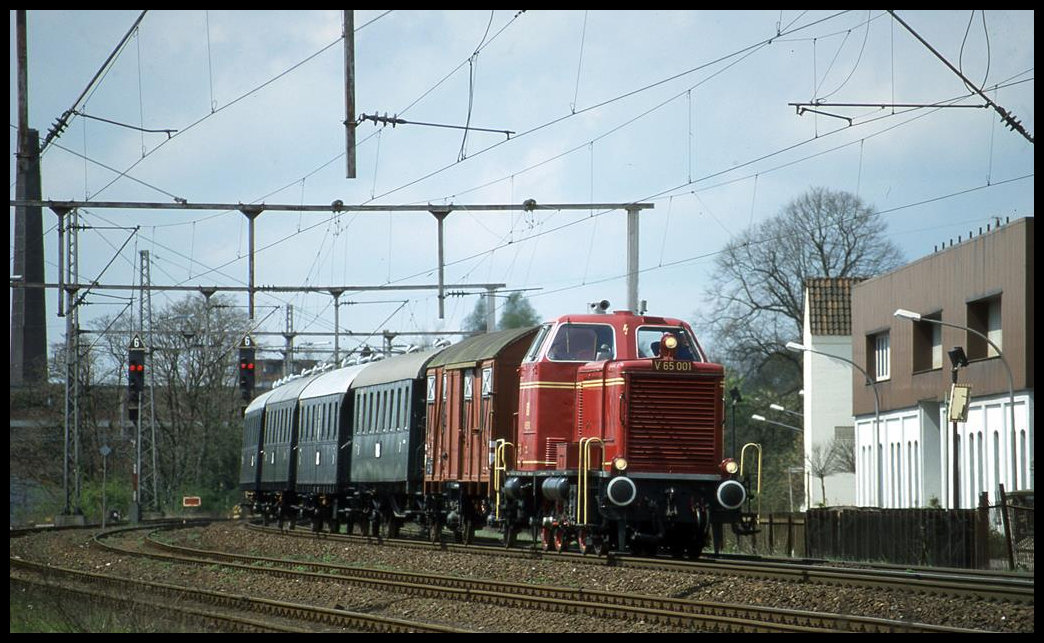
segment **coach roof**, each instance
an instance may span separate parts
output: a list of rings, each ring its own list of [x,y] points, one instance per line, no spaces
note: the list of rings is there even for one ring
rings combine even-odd
[[[427,363],[437,354],[438,349],[397,355],[378,361],[366,364],[365,368],[354,380],[352,387],[355,388],[404,380],[421,378],[424,374]]]
[[[475,367],[482,360],[494,358],[508,345],[535,332],[538,327],[534,326],[482,334],[468,338],[447,348],[439,354],[428,364],[428,368],[443,367],[451,369]]]

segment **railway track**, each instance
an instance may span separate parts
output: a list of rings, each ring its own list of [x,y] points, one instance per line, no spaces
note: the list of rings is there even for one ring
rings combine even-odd
[[[799,598],[775,602],[742,592],[740,601],[716,602],[734,583],[762,583],[738,579],[732,568],[738,561],[700,561],[695,564],[717,566],[717,570],[693,572],[692,563],[675,560],[639,560],[628,557],[600,558],[569,553],[541,552],[537,547],[505,550],[502,545],[488,548],[413,540],[383,541],[381,547],[357,546],[358,541],[374,543],[377,538],[294,530],[282,533],[233,521],[198,530],[119,529],[99,534],[89,547],[91,561],[54,549],[54,557],[85,564],[69,565],[90,571],[113,564],[102,576],[118,574],[218,590],[218,594],[241,596],[246,589],[259,600],[279,598],[301,610],[321,604],[341,615],[349,610],[407,617],[409,629],[382,630],[373,625],[342,623],[329,626],[320,615],[289,617],[278,626],[314,630],[349,629],[356,631],[420,631],[428,623],[478,631],[734,632],[791,631],[930,632],[1008,631],[995,617],[929,620],[965,628],[920,624],[918,605],[941,605],[933,599],[898,599],[899,609],[856,609],[850,598],[873,600],[874,590],[839,589],[829,597],[850,596],[841,602],[827,601],[843,607],[845,614],[835,614],[826,603]],[[789,591],[777,582],[769,592],[797,596],[824,594],[817,581],[795,578]],[[998,606],[1013,624],[1032,621],[1032,598],[1027,609]],[[244,619],[279,622],[278,612],[242,607]],[[145,597],[153,592],[148,584],[119,590],[116,595]],[[256,631],[257,625],[228,623],[211,626],[222,631]],[[653,593],[645,582],[622,582],[647,577],[657,588]],[[641,569],[650,565],[671,571],[665,575]],[[187,601],[160,597],[161,607]],[[62,580],[62,585],[84,585],[83,581]],[[18,564],[12,557],[12,589]],[[93,532],[84,529],[77,539],[89,538]],[[242,550],[264,555],[230,554]],[[726,591],[702,592],[708,586]],[[486,572],[506,568],[510,574]],[[897,620],[873,617],[893,614]],[[749,571],[741,576],[770,573]],[[236,614],[240,608],[221,608]],[[214,610],[201,604],[193,609]]]
[[[969,632],[974,630],[936,626],[874,618],[738,605],[676,598],[626,594],[525,583],[513,583],[444,575],[419,574],[325,563],[209,551],[161,542],[150,535],[145,545],[161,552],[148,555],[164,559],[206,565],[220,564],[238,570],[282,576],[290,582],[337,581],[392,592],[466,603],[478,603],[518,609],[588,615],[610,619],[635,620],[693,631],[752,632]],[[102,541],[126,554],[132,551]]]
[[[973,570],[853,566],[842,567],[823,562],[796,562],[726,557],[694,561],[672,559],[623,556],[599,557],[572,552],[545,552],[537,546],[506,550],[500,544],[475,542],[469,545],[406,539],[379,539],[375,537],[296,530],[282,530],[248,523],[246,528],[278,533],[297,538],[329,538],[351,542],[379,543],[385,546],[414,547],[422,550],[434,548],[447,551],[480,552],[492,555],[528,558],[545,556],[578,564],[610,565],[626,569],[642,569],[725,575],[799,583],[816,583],[841,587],[877,588],[936,596],[966,597],[1019,604],[1032,605],[1034,601],[1034,578],[1025,575]]]
[[[106,574],[80,571],[11,558],[11,586],[32,589],[81,601],[87,600],[106,604],[115,609],[144,611],[164,620],[177,620],[183,623],[192,622],[196,627],[224,632],[268,632],[309,633],[327,631],[342,631],[392,633],[427,632],[450,633],[467,633],[457,628],[295,603],[170,584],[140,581]]]

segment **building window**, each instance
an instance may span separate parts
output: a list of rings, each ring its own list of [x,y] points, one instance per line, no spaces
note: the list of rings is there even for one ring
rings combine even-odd
[[[987,336],[997,347],[1003,351],[1001,319],[1001,296],[997,295],[989,298],[967,303],[967,326],[972,329]],[[967,333],[967,356],[969,360],[990,358],[998,356],[998,352],[981,337],[974,333]]]
[[[913,371],[917,372],[941,369],[943,365],[942,334],[942,328],[939,324],[921,320],[913,322]],[[929,320],[941,320],[941,313],[935,313],[930,315],[925,315],[924,319]]]
[[[868,357],[867,362],[872,368],[871,374],[875,381],[890,380],[890,336],[888,332],[872,335],[868,337],[867,346]]]
[[[856,465],[856,456],[855,431],[854,426],[834,426],[834,444],[836,463],[839,472],[855,473]]]

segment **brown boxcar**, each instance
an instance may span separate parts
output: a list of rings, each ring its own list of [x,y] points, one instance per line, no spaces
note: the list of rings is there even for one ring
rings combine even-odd
[[[496,493],[491,487],[495,451],[498,441],[511,440],[518,404],[518,367],[538,328],[528,327],[478,335],[446,348],[429,363],[427,369],[427,418],[424,466],[424,485],[426,495],[443,498],[443,502],[457,507],[445,507],[446,526],[468,541],[475,526],[475,518],[485,512],[482,502]]]

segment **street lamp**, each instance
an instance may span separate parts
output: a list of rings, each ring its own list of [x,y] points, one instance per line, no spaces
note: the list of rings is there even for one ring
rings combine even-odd
[[[768,419],[761,415],[757,414],[753,414],[751,418],[757,421],[772,424],[792,430],[802,434],[803,429],[794,426],[779,422]]]
[[[781,405],[773,403],[769,405],[771,409],[780,412],[788,413],[795,416],[803,419],[803,414],[798,412],[792,411],[786,408]]]
[[[881,488],[882,480],[881,469],[882,463],[878,452],[880,424],[879,414],[880,410],[879,394],[877,389],[876,382],[864,369],[854,362],[846,358],[812,349],[796,342],[791,341],[786,344],[786,349],[797,352],[808,352],[839,360],[847,363],[863,374],[867,382],[871,385],[874,395],[875,408],[874,443],[871,452],[877,464],[876,469],[875,501],[881,505]]]
[[[1016,489],[1018,488],[1018,469],[1015,457],[1016,447],[1013,382],[1012,371],[1001,350],[987,335],[973,328],[924,316],[915,312],[900,308],[893,313],[895,317],[916,321],[920,321],[960,329],[974,334],[986,341],[996,352],[1005,368],[1008,380],[1009,390],[1009,411],[1008,418],[1010,423],[1009,430],[1011,442],[1011,456],[1012,480]]]

